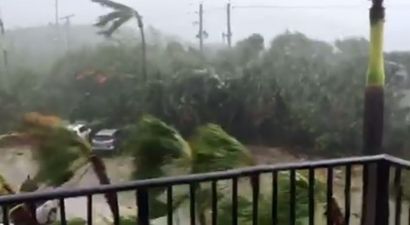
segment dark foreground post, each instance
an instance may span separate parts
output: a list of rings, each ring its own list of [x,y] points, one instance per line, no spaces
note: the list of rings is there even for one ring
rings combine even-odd
[[[367,73],[367,84],[365,92],[364,118],[363,137],[363,142],[364,146],[363,153],[366,155],[374,155],[382,153],[384,114],[384,90],[385,78],[383,49],[384,27],[385,11],[383,5],[383,0],[373,0],[373,4],[370,10],[370,23],[371,27],[370,40],[370,46],[369,65]],[[363,172],[363,193],[362,216],[362,225],[388,225],[389,219],[389,172],[390,166],[387,161],[383,160],[379,162],[365,165]]]
[[[377,163],[370,164],[365,167],[363,176],[364,180],[363,193],[363,201],[364,199],[362,210],[362,225],[388,225],[389,221],[389,182],[390,166],[389,162],[384,160]]]

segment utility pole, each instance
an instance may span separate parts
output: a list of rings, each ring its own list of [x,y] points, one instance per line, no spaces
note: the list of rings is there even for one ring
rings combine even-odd
[[[55,0],[55,24],[57,28],[59,25],[59,0]]]
[[[6,42],[5,34],[6,34],[4,22],[0,14],[0,49],[3,59],[2,58],[3,69],[0,69],[0,72],[3,72],[6,77],[8,73],[8,53],[7,51],[5,42]],[[0,77],[1,79],[1,75]]]
[[[72,18],[76,15],[72,14],[70,15],[68,15],[60,18],[60,20],[64,20],[65,22],[65,40],[66,50],[67,52],[70,48],[70,34],[71,18]]]
[[[199,47],[202,54],[203,52],[204,36],[203,19],[203,5],[202,2],[199,6],[199,31],[198,35],[199,41]]]
[[[227,31],[226,35],[227,41],[229,47],[232,47],[232,38],[231,21],[231,3],[228,3],[227,6]]]

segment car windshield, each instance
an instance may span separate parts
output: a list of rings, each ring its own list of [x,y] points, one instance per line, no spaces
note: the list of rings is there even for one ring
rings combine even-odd
[[[108,135],[97,135],[99,136],[95,136],[93,139],[93,140],[98,141],[108,141],[113,140],[113,137]]]

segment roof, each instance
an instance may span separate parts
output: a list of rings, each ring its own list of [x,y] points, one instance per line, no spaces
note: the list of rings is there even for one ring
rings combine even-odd
[[[96,135],[100,135],[104,136],[107,135],[109,136],[114,134],[119,130],[117,129],[102,129],[104,130],[100,130]]]

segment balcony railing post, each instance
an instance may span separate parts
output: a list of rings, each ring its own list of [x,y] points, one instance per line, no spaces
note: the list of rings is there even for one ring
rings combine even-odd
[[[366,170],[363,174],[364,178],[364,188],[363,193],[364,197],[363,199],[364,203],[363,212],[362,225],[389,225],[389,186],[390,164],[387,160],[380,160],[379,162],[370,164],[366,166]]]
[[[137,197],[138,217],[138,225],[149,225],[149,197],[147,189],[143,188],[139,188],[136,193]]]

